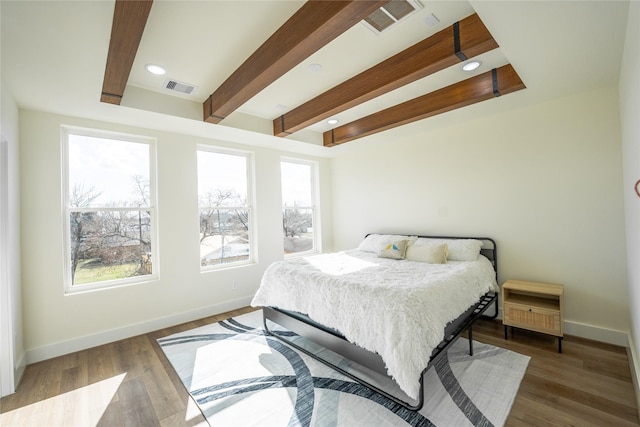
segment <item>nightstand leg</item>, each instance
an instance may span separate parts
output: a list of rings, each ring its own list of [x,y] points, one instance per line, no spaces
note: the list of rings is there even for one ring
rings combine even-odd
[[[563,337],[558,337],[558,352],[561,353],[562,353],[562,343]]]
[[[505,324],[504,329],[504,334],[505,340],[508,340],[508,329],[506,328],[508,328]]]
[[[470,326],[468,330],[469,344],[469,355],[472,356],[473,356],[473,350],[472,331],[472,327]]]

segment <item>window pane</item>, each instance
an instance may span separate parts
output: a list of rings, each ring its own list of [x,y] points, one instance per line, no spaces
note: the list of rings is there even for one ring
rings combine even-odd
[[[151,241],[151,215],[149,211],[106,211],[70,212],[71,270],[72,283],[76,285],[152,274]]]
[[[155,237],[155,199],[152,189],[155,188],[153,139],[144,137],[112,134],[105,132],[63,127],[65,158],[65,198],[67,223],[65,229],[67,248],[65,265],[69,269],[66,274],[65,286],[68,292],[73,292],[135,282],[133,278],[145,276],[157,276],[158,267],[157,260],[153,255],[157,249],[152,241]],[[98,286],[77,286],[91,284]]]
[[[315,249],[313,228],[314,214],[314,197],[312,181],[313,166],[308,163],[304,163],[281,161],[281,177],[283,212],[284,254],[313,251]]]
[[[245,209],[200,209],[200,248],[201,266],[207,266],[240,261],[248,261],[250,257],[249,232],[249,211]]]
[[[150,151],[149,144],[70,134],[68,140],[70,207],[141,206],[150,207],[149,187],[150,177]]]
[[[219,153],[207,151],[198,151],[198,193],[201,207],[208,206],[229,206],[238,207],[247,205],[247,160],[245,156]]]
[[[285,208],[283,211],[283,224],[285,236],[284,239],[284,248],[285,254],[309,251],[314,250],[313,239],[313,212],[311,208]]]
[[[311,166],[307,164],[303,164],[286,162],[281,162],[281,172],[282,194],[283,206],[288,207],[301,206],[312,207],[311,174]]]
[[[201,266],[205,267],[238,262],[246,262],[252,260],[250,240],[251,233],[250,227],[251,207],[248,198],[249,191],[248,184],[248,157],[243,153],[238,154],[209,151],[205,150],[198,150],[198,189],[200,213],[200,256]]]

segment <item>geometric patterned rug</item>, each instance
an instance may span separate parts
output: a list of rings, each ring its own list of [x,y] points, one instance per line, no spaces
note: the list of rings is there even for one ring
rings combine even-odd
[[[529,356],[474,341],[474,356],[468,356],[467,340],[458,340],[436,366],[432,366],[424,376],[425,404],[419,412],[411,411],[266,334],[262,324],[262,312],[258,310],[241,316],[158,339],[159,344],[178,375],[211,426],[471,426],[503,426],[529,362]],[[398,389],[392,380],[371,372],[336,354],[280,329],[292,339],[349,371],[354,370],[384,390]]]

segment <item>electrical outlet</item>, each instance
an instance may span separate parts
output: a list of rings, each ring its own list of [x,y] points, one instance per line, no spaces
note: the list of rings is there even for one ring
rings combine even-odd
[[[236,282],[233,282],[232,285],[232,290],[237,290],[238,287]]]

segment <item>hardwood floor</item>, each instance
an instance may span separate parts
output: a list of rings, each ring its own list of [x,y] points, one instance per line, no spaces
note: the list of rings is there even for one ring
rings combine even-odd
[[[17,393],[0,399],[0,426],[17,426],[208,426],[157,344],[155,339],[251,311],[246,308],[184,324],[45,361],[28,366]],[[573,337],[565,337],[562,354],[557,354],[557,341],[552,337],[519,330],[508,341],[504,340],[502,324],[498,321],[479,320],[474,327],[474,339],[529,355],[531,360],[506,425],[511,426],[640,426],[626,352],[624,348]]]
[[[506,348],[532,357],[507,422],[507,426],[635,426],[640,425],[626,349],[620,347],[565,335],[562,346],[562,354],[557,353],[557,339],[551,336],[516,329],[514,336],[509,335],[509,340],[504,341],[504,328],[499,321],[479,320],[474,327],[473,336],[476,340]]]

